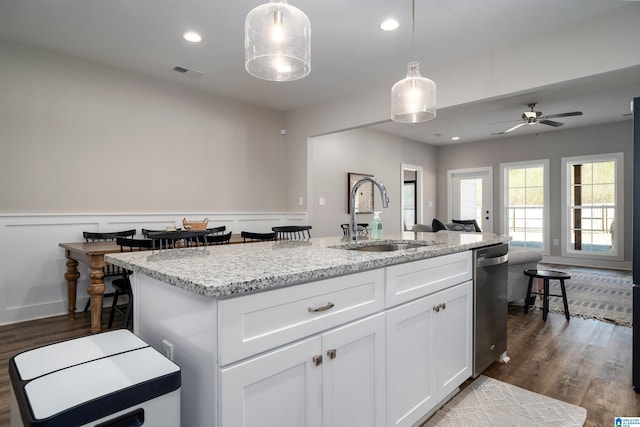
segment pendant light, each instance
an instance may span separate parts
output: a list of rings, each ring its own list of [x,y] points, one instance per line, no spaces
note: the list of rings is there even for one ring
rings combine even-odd
[[[300,10],[288,4],[286,0],[272,0],[268,3],[258,6],[249,12],[245,21],[245,67],[248,73],[258,78],[271,81],[291,81],[300,79],[310,74],[310,22],[308,17]]]
[[[433,81],[420,75],[419,68],[419,63],[414,60],[415,18],[415,0],[412,0],[412,32],[411,61],[408,65],[407,76],[393,85],[391,92],[391,119],[396,122],[403,123],[415,123],[427,121],[436,117],[436,86]]]

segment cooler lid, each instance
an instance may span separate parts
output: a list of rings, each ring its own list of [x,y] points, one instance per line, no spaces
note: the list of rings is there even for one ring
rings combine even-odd
[[[22,380],[29,380],[55,371],[127,351],[149,346],[144,341],[126,329],[121,329],[62,342],[33,349],[19,354],[13,357],[18,372]]]

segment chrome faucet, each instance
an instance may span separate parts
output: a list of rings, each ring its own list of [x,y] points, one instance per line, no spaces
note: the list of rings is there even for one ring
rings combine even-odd
[[[381,192],[382,200],[382,204],[384,208],[388,208],[389,200],[388,194],[386,189],[384,185],[381,181],[374,177],[363,177],[354,184],[351,190],[350,197],[351,207],[350,230],[350,241],[357,241],[357,229],[355,213],[355,196],[358,188],[364,183],[368,181],[376,185]]]

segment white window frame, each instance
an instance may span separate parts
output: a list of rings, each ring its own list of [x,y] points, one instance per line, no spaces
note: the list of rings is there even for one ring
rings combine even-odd
[[[586,259],[624,261],[624,173],[623,168],[624,156],[622,152],[593,155],[570,157],[563,157],[561,160],[561,169],[562,181],[561,185],[562,193],[562,256],[566,257]],[[571,222],[569,206],[570,195],[571,193],[570,178],[571,168],[567,165],[575,163],[584,163],[603,162],[605,161],[615,161],[616,172],[615,211],[614,219],[615,225],[613,239],[613,251],[609,253],[585,252],[572,250],[570,246],[571,236],[569,226]]]
[[[543,180],[544,178],[543,188],[543,254],[547,256],[550,255],[550,193],[549,170],[549,159],[534,160],[517,162],[500,163],[500,197],[501,215],[500,220],[501,234],[507,234],[508,226],[508,213],[507,209],[508,193],[508,174],[509,170],[522,168],[539,167],[543,167]]]

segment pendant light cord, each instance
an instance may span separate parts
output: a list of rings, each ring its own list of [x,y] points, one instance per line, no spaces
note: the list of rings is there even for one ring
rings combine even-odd
[[[412,38],[411,53],[411,57],[412,63],[415,62],[414,52],[415,36],[415,0],[412,0]]]

